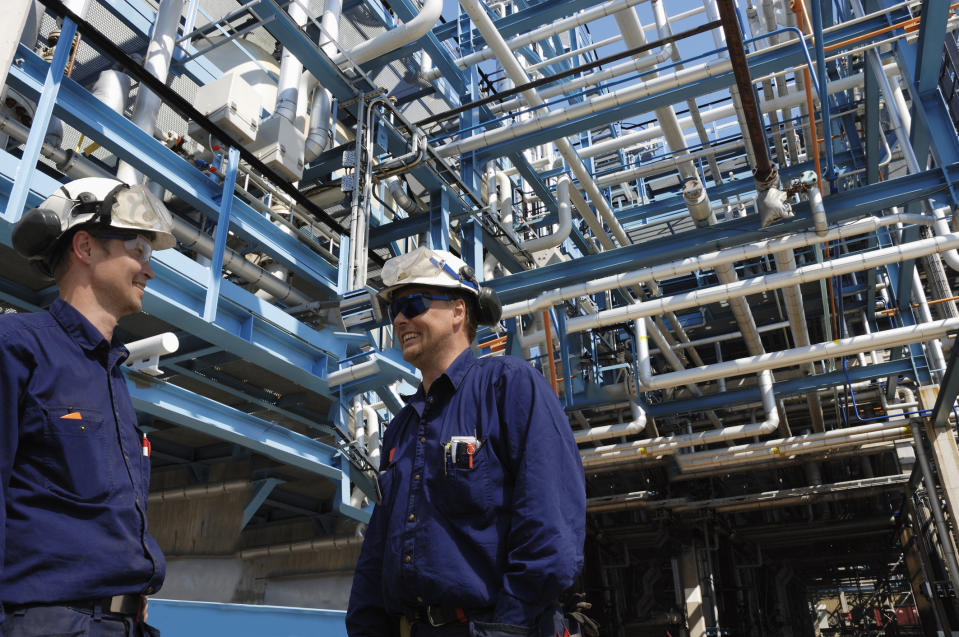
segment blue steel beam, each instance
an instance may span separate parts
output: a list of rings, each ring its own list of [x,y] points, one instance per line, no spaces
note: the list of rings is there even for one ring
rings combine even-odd
[[[253,493],[248,503],[244,508],[241,529],[246,527],[249,522],[277,486],[285,482],[284,480],[277,478],[272,477],[254,482],[253,487]]]
[[[894,45],[894,51],[904,82],[912,94],[914,115],[910,138],[921,167],[925,166],[926,155],[931,150],[937,163],[942,166],[959,161],[959,141],[946,105],[937,84],[938,73],[944,53],[944,37],[937,36],[937,29],[945,29],[945,20],[940,20],[938,25],[932,23],[926,26],[925,37],[917,44],[898,39]],[[925,23],[927,4],[933,18],[943,10],[941,0],[924,3],[921,30]],[[929,79],[934,67],[935,77]],[[949,130],[952,134],[941,134]]]
[[[171,600],[150,598],[150,623],[167,634],[189,637],[199,635],[230,635],[234,637],[260,637],[264,635],[319,635],[323,637],[347,637],[345,622],[345,611],[257,605],[249,605]]]
[[[130,374],[127,382],[135,410],[170,423],[208,435],[246,448],[277,461],[338,482],[343,480],[344,474],[336,465],[340,452],[335,448],[283,427],[237,410],[180,387],[145,376]]]
[[[914,77],[917,90],[921,94],[937,88],[942,61],[946,32],[950,10],[950,3],[945,0],[924,0],[922,7],[922,11],[920,19],[916,66]]]
[[[41,93],[39,97],[33,121],[35,125],[31,126],[21,159],[17,167],[12,191],[1,218],[15,223],[23,215],[23,209],[27,199],[29,186],[27,182],[28,177],[35,168],[43,145],[53,110],[64,76],[65,67],[72,48],[77,26],[72,20],[67,19],[63,21],[61,36],[57,43],[50,65],[47,69]]]
[[[209,268],[210,273],[203,315],[205,320],[211,321],[215,318],[219,297],[219,290],[223,275],[222,268],[228,235],[231,212],[234,199],[233,195],[239,163],[239,150],[231,147],[228,152],[227,169],[223,185],[214,243],[213,254]]]
[[[220,187],[201,172],[123,116],[116,113],[69,78],[64,78],[55,110],[57,116],[136,168],[191,205],[211,216],[219,211]],[[332,266],[294,237],[278,232],[272,222],[235,196],[231,216],[232,226],[238,235],[254,244],[312,284],[335,292],[336,275]],[[12,67],[8,76],[10,85],[34,100],[39,97],[47,65],[43,60],[22,46],[17,53],[24,63]]]
[[[762,230],[756,228],[756,218],[752,216],[734,220],[712,227],[693,230],[679,235],[623,247],[571,261],[510,275],[487,283],[497,292],[504,304],[531,298],[543,291],[566,286],[621,272],[719,249],[812,229],[812,220],[806,203],[795,206],[796,217]],[[959,163],[938,170],[931,170],[891,180],[865,188],[834,194],[826,199],[827,216],[832,224],[859,217],[942,193],[948,189],[948,183],[959,181]]]
[[[147,285],[143,310],[249,362],[287,378],[305,388],[326,396],[330,395],[326,380],[327,369],[333,360],[345,356],[345,345],[330,331],[317,332],[275,307],[228,281],[221,282],[221,296],[215,321],[209,322],[203,319],[208,269],[174,251],[162,251],[154,255],[153,266],[156,277]]]

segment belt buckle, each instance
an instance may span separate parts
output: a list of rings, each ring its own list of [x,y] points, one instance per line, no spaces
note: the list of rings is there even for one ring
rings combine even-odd
[[[434,619],[432,610],[433,606],[429,604],[426,608],[426,614],[429,624],[434,627],[440,627],[449,622],[439,621]]]

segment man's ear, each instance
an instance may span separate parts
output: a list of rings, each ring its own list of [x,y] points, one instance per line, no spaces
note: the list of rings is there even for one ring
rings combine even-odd
[[[95,238],[88,232],[84,230],[80,230],[75,233],[72,239],[72,253],[80,262],[88,264],[91,263],[94,248]]]
[[[454,320],[458,320],[465,325],[466,319],[466,301],[461,298],[455,298],[453,304],[453,316]]]

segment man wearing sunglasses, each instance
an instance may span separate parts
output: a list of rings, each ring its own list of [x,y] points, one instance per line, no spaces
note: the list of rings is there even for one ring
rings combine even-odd
[[[0,315],[0,610],[0,637],[31,635],[158,635],[144,620],[146,596],[159,590],[165,574],[164,556],[147,530],[146,508],[150,473],[149,444],[140,430],[120,366],[128,352],[113,332],[120,318],[140,311],[147,283],[154,276],[149,262],[153,251],[174,247],[171,215],[164,205],[143,186],[129,187],[113,179],[86,178],[66,184],[20,220],[11,233],[14,248],[57,284],[60,293],[47,312]]]
[[[509,356],[476,358],[470,349],[478,324],[498,324],[500,303],[492,291],[479,286],[471,269],[451,253],[422,247],[385,263],[380,297],[387,305],[395,342],[404,358],[422,373],[422,383],[385,430],[380,475],[382,502],[375,506],[355,572],[347,616],[349,637],[504,637],[512,635],[563,637],[569,634],[558,604],[559,595],[571,587],[582,566],[585,519],[584,472],[564,409],[543,376],[529,362]]]

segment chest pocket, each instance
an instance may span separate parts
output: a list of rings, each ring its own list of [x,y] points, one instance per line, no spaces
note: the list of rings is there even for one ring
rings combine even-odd
[[[435,507],[450,517],[462,518],[485,519],[492,514],[492,500],[490,474],[492,468],[490,463],[495,461],[495,456],[491,454],[488,444],[482,444],[473,459],[473,468],[456,466],[451,462],[435,471],[432,491],[435,495]]]
[[[115,438],[116,434],[112,422],[105,422],[103,414],[97,410],[77,408],[55,407],[45,409],[46,417],[44,422],[42,460],[49,470],[46,479],[46,487],[56,495],[74,500],[89,502],[103,501],[113,492],[117,459],[113,457],[118,446]]]

